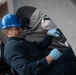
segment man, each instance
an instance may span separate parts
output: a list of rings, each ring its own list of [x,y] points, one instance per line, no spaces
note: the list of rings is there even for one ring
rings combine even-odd
[[[1,27],[0,25],[1,29],[3,29],[4,30],[8,37],[7,43],[5,44],[4,51],[4,58],[5,62],[11,66],[19,75],[43,75],[41,74],[48,75],[68,75],[67,72],[70,71],[70,66],[68,70],[67,66],[70,65],[66,62],[68,61],[72,61],[71,62],[75,60],[75,57],[72,51],[70,50],[68,51],[67,49],[66,52],[64,50],[63,54],[56,48],[55,48],[48,54],[44,57],[44,56],[41,52],[42,50],[46,50],[47,49],[49,45],[51,45],[53,37],[57,37],[59,36],[59,32],[55,29],[51,30],[48,31],[47,34],[43,40],[38,42],[31,42],[31,43],[25,39],[23,37],[23,33],[22,35],[23,29],[23,25],[20,21],[16,15],[12,14],[8,14],[4,16],[1,23],[2,25]],[[67,58],[65,57],[66,55],[67,53]],[[71,71],[71,73],[69,75],[73,73]],[[76,73],[72,74],[74,75]],[[66,67],[66,71],[65,69]]]

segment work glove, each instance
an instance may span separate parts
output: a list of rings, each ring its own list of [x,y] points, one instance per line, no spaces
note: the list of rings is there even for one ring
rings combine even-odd
[[[49,56],[53,57],[54,60],[58,59],[62,54],[57,48],[55,48],[50,52]]]
[[[59,37],[60,33],[57,29],[51,29],[46,32],[48,33],[46,34],[51,35],[55,37]]]

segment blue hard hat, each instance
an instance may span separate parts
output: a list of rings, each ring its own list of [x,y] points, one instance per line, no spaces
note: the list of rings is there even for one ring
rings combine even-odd
[[[1,24],[2,21],[0,19],[0,30],[2,27],[2,22]]]
[[[21,26],[22,24],[18,17],[16,15],[12,14],[8,14],[3,17],[1,22],[0,23],[0,29],[5,29],[11,27],[17,26]]]

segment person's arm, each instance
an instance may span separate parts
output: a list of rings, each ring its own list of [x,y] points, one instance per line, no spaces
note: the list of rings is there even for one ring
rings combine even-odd
[[[48,65],[54,60],[53,57],[48,55],[47,57],[46,55],[46,58]]]
[[[58,59],[61,55],[61,54],[57,49],[53,49],[50,53],[49,55],[42,59],[31,62],[30,63],[28,58],[27,60],[27,53],[25,54],[24,50],[18,46],[17,45],[13,46],[12,47],[10,43],[10,47],[8,44],[8,48],[6,45],[7,49],[6,47],[4,51],[4,56],[6,60],[6,61],[18,74],[23,75],[28,75],[33,74],[34,75],[40,72],[42,72],[46,69],[48,69],[46,68],[50,65],[48,64],[51,64],[52,61]]]
[[[59,37],[60,36],[60,32],[56,29],[51,29],[47,31],[47,36],[45,36],[45,38],[41,41],[32,43],[35,45],[36,49],[37,48],[40,50],[46,50],[48,47],[49,46],[52,44],[53,37]]]
[[[35,75],[37,73],[40,72],[41,70],[43,70],[43,66],[46,68],[48,66],[47,59],[46,58],[44,58],[40,60],[37,60],[32,62],[29,62],[26,55],[27,53],[25,54],[24,50],[19,47],[16,47],[14,46],[12,47],[10,46],[10,48],[7,48],[7,49],[10,49],[7,51],[6,50],[4,51],[4,57],[5,57],[7,63],[8,62],[9,65],[11,66],[17,73],[21,75],[30,75],[31,74]],[[43,66],[42,65],[43,65]]]
[[[48,47],[49,46],[52,44],[53,36],[49,35],[46,35],[42,41],[38,41],[38,42],[35,41],[32,43],[37,49],[42,50],[46,50]]]

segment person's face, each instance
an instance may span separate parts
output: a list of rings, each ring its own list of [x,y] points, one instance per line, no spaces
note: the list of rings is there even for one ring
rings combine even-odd
[[[12,28],[8,28],[6,31],[6,32],[9,38],[10,37],[15,37],[22,38],[23,36],[23,29],[20,27],[10,27]]]

